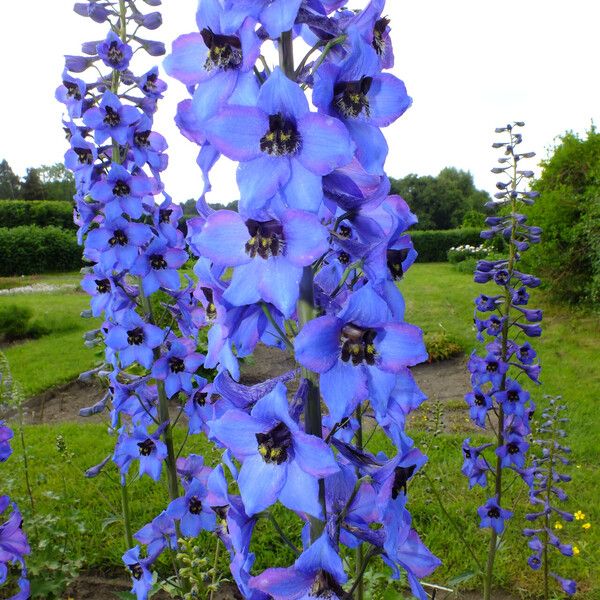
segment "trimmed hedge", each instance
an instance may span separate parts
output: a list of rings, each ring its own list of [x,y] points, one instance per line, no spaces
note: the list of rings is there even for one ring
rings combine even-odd
[[[82,267],[82,250],[77,241],[75,232],[55,227],[20,226],[12,228],[0,228],[0,276],[9,276],[35,274],[76,270]]]
[[[446,262],[448,250],[453,247],[467,244],[477,246],[481,244],[483,240],[480,236],[480,230],[475,228],[463,228],[465,229],[443,230],[415,230],[409,232],[415,248],[419,255],[417,260],[420,262]]]
[[[73,218],[73,204],[68,201],[36,201],[14,200],[0,200],[0,227],[12,228],[20,226],[31,225],[35,225],[40,227],[53,226],[60,227],[66,229],[75,229]]]

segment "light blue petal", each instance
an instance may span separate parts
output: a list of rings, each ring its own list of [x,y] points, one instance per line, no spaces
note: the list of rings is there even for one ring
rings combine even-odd
[[[285,483],[287,475],[287,464],[278,465],[271,463],[266,463],[257,453],[245,460],[240,471],[238,482],[240,492],[247,514],[251,516],[266,509],[277,501],[279,494]]]

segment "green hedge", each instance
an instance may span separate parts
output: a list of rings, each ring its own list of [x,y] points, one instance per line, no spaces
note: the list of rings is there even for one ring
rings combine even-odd
[[[465,229],[443,230],[415,230],[409,232],[415,248],[419,254],[418,259],[419,262],[446,262],[448,250],[452,247],[468,244],[477,246],[483,242],[480,236],[480,230],[475,228],[463,228]]]
[[[55,271],[59,272],[76,270],[82,266],[82,250],[77,242],[75,232],[55,227],[20,226],[12,228],[0,227],[0,276],[9,276],[35,274]]]
[[[73,203],[66,201],[35,201],[13,200],[0,200],[0,227],[12,228],[27,225],[35,225],[40,227],[53,226],[60,227],[66,229],[74,229],[73,216]]]

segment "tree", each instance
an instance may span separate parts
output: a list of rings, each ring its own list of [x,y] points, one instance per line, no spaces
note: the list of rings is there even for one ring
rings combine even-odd
[[[72,200],[76,192],[75,182],[73,174],[65,168],[64,164],[60,163],[50,165],[44,165],[35,170],[37,170],[43,185],[45,195],[45,199],[52,200]]]
[[[532,187],[541,194],[534,205],[525,210],[529,222],[539,225],[543,230],[541,243],[535,246],[529,254],[525,266],[541,273],[546,286],[556,298],[567,302],[600,301],[600,135],[593,126],[583,139],[572,132],[565,133],[546,160],[542,161],[542,174]]]
[[[445,168],[436,177],[411,174],[399,180],[391,179],[392,192],[400,195],[407,201],[413,212],[420,218],[416,229],[451,229],[460,227],[466,214],[470,211],[475,211],[482,214],[486,214],[485,203],[491,200],[487,192],[476,189],[471,173],[451,168]]]
[[[0,200],[5,199],[18,199],[20,195],[20,178],[13,172],[11,167],[4,158],[0,163]]]
[[[45,200],[45,190],[38,169],[32,168],[28,168],[24,179],[21,185],[21,195],[24,200]]]

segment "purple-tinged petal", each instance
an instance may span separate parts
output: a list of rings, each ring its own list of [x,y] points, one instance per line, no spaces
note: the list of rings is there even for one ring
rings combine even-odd
[[[210,436],[215,438],[223,444],[240,460],[252,455],[257,455],[257,446],[256,433],[261,432],[261,423],[249,415],[241,411],[235,410],[229,410],[218,420],[208,421]]]
[[[239,474],[238,483],[243,503],[247,514],[251,516],[267,508],[276,502],[280,492],[285,483],[287,475],[287,463],[279,465],[265,462],[259,454],[255,454],[245,459]]]
[[[422,331],[416,326],[404,323],[393,323],[387,325],[383,333],[378,334],[375,340],[375,345],[378,355],[377,363],[380,368],[393,373],[398,373],[408,366],[413,366],[427,360],[428,356],[423,339]]]
[[[323,373],[329,370],[338,362],[341,346],[340,337],[342,322],[334,316],[322,316],[307,322],[297,336],[294,343],[296,360],[305,367],[319,373]]]
[[[293,436],[293,443],[295,459],[302,470],[315,477],[327,477],[339,471],[339,468],[331,450],[323,440],[313,435],[298,431]]]
[[[245,250],[245,245],[251,236],[242,218],[238,213],[227,210],[219,210],[208,217],[205,222],[200,233],[193,238],[193,243],[203,256],[207,257],[216,264],[226,266],[236,266],[247,263],[252,260]]]
[[[316,260],[328,250],[328,231],[320,222],[317,217],[302,210],[288,209],[282,216],[282,221],[286,245],[285,255],[288,260],[297,266],[302,267],[309,265]]]

